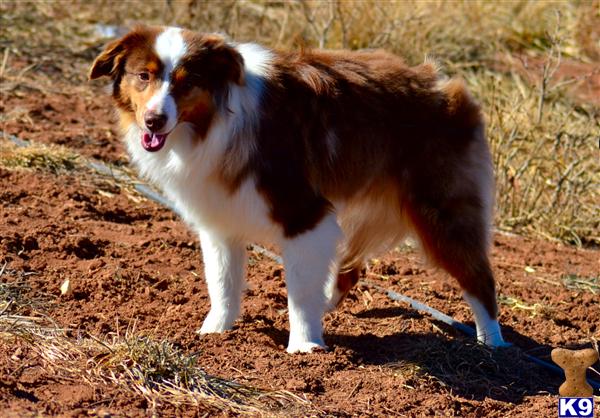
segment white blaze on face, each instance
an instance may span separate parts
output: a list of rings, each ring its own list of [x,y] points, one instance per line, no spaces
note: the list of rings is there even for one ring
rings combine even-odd
[[[167,120],[163,132],[170,132],[177,125],[177,107],[174,99],[170,93],[171,85],[170,74],[187,51],[187,47],[182,35],[181,28],[169,27],[157,37],[155,44],[155,50],[164,67],[163,72],[160,76],[162,83],[160,88],[147,103],[146,110],[161,114],[166,114]]]

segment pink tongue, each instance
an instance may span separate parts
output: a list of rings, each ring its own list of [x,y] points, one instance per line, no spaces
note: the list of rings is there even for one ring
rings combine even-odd
[[[142,140],[141,142],[144,149],[150,152],[155,152],[161,149],[164,145],[166,140],[167,134],[162,134],[150,133],[144,132],[142,136]]]

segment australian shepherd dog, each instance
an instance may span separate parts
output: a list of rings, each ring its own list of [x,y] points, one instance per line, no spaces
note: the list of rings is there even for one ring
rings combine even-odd
[[[442,78],[431,63],[410,67],[395,55],[379,50],[357,52],[316,50],[293,52],[276,51],[251,43],[234,43],[219,35],[198,33],[180,28],[141,26],[108,45],[93,63],[89,78],[109,77],[126,147],[139,171],[163,191],[200,238],[211,308],[198,332],[216,333],[231,329],[239,313],[244,284],[245,250],[249,242],[271,242],[281,249],[285,267],[290,327],[288,352],[309,352],[324,347],[322,318],[327,309],[335,308],[357,281],[366,258],[399,244],[409,233],[417,237],[429,258],[457,279],[473,312],[479,341],[490,346],[504,345],[498,321],[494,279],[488,257],[494,189],[492,165],[480,110],[460,80]]]

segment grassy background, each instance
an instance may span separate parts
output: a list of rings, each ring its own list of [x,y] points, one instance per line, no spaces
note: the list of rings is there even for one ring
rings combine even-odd
[[[70,64],[63,74],[74,82],[84,82],[87,67],[104,41],[98,36],[98,24],[126,27],[137,22],[180,25],[197,30],[225,32],[238,41],[255,41],[277,48],[319,47],[334,48],[384,48],[402,55],[409,64],[419,64],[426,58],[435,60],[447,74],[464,78],[482,104],[488,125],[487,131],[494,155],[497,183],[496,225],[501,229],[559,240],[578,245],[600,245],[600,166],[598,152],[600,136],[600,90],[585,90],[591,81],[600,82],[600,1],[527,1],[493,2],[482,0],[458,1],[268,1],[193,1],[117,2],[102,0],[96,2],[74,1],[28,3],[24,2],[2,2],[0,45],[5,54],[35,54],[48,60],[67,60]],[[0,71],[5,85],[18,76],[2,65]],[[38,74],[37,84],[44,84],[43,74]]]

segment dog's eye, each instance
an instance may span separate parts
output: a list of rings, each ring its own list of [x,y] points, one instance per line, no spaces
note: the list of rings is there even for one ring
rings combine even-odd
[[[138,79],[143,82],[148,82],[150,79],[150,74],[147,72],[140,72],[142,73],[138,73]]]

